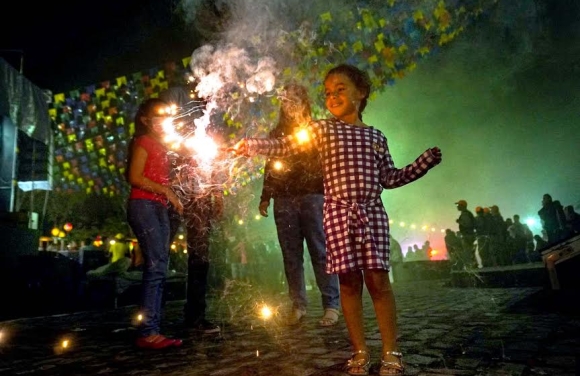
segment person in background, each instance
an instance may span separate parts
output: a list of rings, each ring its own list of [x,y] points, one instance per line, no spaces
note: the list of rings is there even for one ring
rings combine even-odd
[[[215,334],[220,332],[220,327],[206,318],[206,296],[208,288],[208,277],[210,265],[210,237],[216,221],[220,220],[223,214],[223,200],[222,187],[215,181],[216,173],[206,174],[199,170],[196,158],[177,151],[173,161],[172,176],[184,207],[182,216],[170,207],[170,241],[172,241],[182,221],[185,225],[187,248],[187,280],[186,301],[184,307],[184,319],[183,323],[185,327],[206,334]],[[168,89],[160,93],[159,97],[174,108],[176,115],[192,132],[196,131],[194,120],[202,115],[201,110],[203,101],[195,96],[195,83],[185,80],[185,73],[176,68],[175,64],[166,64],[166,72],[169,83]]]
[[[507,229],[510,239],[512,247],[512,263],[517,264],[529,262],[527,249],[528,237],[531,237],[531,232],[526,224],[521,222],[518,214],[513,215],[512,223]]]
[[[461,236],[462,246],[459,262],[461,263],[460,268],[473,268],[477,266],[474,244],[476,239],[475,228],[475,219],[473,213],[467,209],[468,203],[464,200],[460,200],[455,203],[460,214],[459,218],[455,221],[459,224],[459,232]]]
[[[490,222],[489,232],[490,234],[490,253],[495,263],[493,266],[504,266],[508,264],[509,258],[509,253],[507,241],[508,236],[506,224],[498,206],[496,205],[491,205],[489,214]]]
[[[180,173],[182,177],[181,182],[190,181],[182,185],[183,189],[183,200],[184,204],[183,219],[186,230],[187,258],[187,282],[186,301],[184,307],[184,326],[205,334],[215,334],[220,333],[220,327],[206,318],[206,298],[208,287],[208,276],[210,265],[210,237],[217,221],[222,218],[224,207],[223,192],[219,184],[210,184],[203,189],[192,177],[197,176],[196,170],[197,168],[195,160],[191,159],[184,163]]]
[[[475,210],[475,228],[477,243],[477,251],[479,255],[481,262],[482,267],[488,267],[493,266],[493,257],[491,253],[489,230],[490,224],[490,219],[489,214],[487,214],[481,206],[477,206]]]
[[[109,258],[111,264],[121,259],[129,256],[129,247],[125,240],[125,236],[120,233],[115,235],[114,239],[110,241],[109,252]]]
[[[339,274],[342,310],[353,349],[353,354],[346,364],[346,372],[351,375],[368,375],[371,360],[365,337],[362,301],[363,286],[366,286],[373,302],[382,342],[380,375],[404,374],[402,355],[398,350],[395,299],[389,277],[389,220],[381,199],[383,188],[393,189],[410,183],[420,178],[441,161],[441,151],[437,147],[428,149],[412,163],[401,169],[395,168],[384,134],[376,128],[369,126],[362,121],[362,113],[367,104],[371,89],[371,82],[368,74],[351,65],[343,64],[330,69],[324,80],[325,103],[333,118],[311,122],[297,133],[276,139],[242,139],[230,150],[238,155],[250,156],[257,154],[272,156],[283,156],[314,148],[320,152],[323,169],[325,202],[324,207],[324,226],[327,244],[327,272]]]
[[[170,186],[170,165],[166,146],[162,143],[163,131],[163,123],[169,119],[167,104],[159,99],[151,98],[141,104],[135,116],[135,132],[129,146],[127,176],[131,189],[127,207],[127,216],[130,226],[138,240],[144,261],[143,271],[141,307],[143,319],[139,328],[139,335],[136,342],[137,347],[147,349],[161,349],[173,346],[180,346],[183,342],[178,339],[171,339],[160,334],[160,326],[164,285],[168,268],[169,248],[169,224],[168,201],[179,211],[184,210],[182,205]]]
[[[306,290],[304,260],[304,242],[306,242],[316,283],[321,295],[321,301],[324,313],[319,323],[322,326],[334,326],[339,320],[339,291],[338,276],[325,273],[326,263],[325,237],[323,227],[323,208],[324,202],[322,168],[319,155],[316,149],[283,158],[269,158],[265,167],[262,191],[259,206],[259,212],[263,217],[267,217],[270,200],[274,200],[274,215],[278,238],[283,257],[284,267],[292,309],[287,319],[287,325],[297,325],[306,314],[308,304]],[[301,85],[291,84],[283,88],[278,125],[269,133],[272,139],[293,134],[301,125],[311,121],[311,109],[307,89]]]
[[[391,235],[390,238],[390,274],[391,282],[396,282],[400,272],[401,272],[401,266],[404,261],[404,257],[402,252],[402,248],[399,242]]]
[[[580,233],[580,214],[576,213],[572,205],[567,205],[569,206],[564,207],[564,211],[566,222],[567,235],[570,236],[575,235]]]
[[[535,245],[534,252],[530,252],[529,257],[531,262],[542,261],[542,257],[541,254],[548,246],[548,242],[541,237],[541,236],[537,234],[532,237],[535,241]]]
[[[460,264],[458,259],[461,252],[462,245],[461,243],[461,239],[457,236],[456,232],[449,228],[445,230],[445,235],[444,239],[447,251],[448,257],[450,261],[452,269],[457,269]]]
[[[98,251],[100,252],[94,244],[94,238],[90,237],[87,238],[81,242],[81,246],[79,249],[79,254],[78,261],[81,266],[83,265],[84,261],[84,253],[87,252]]]
[[[549,245],[553,245],[563,239],[563,235],[566,224],[566,218],[562,206],[559,201],[553,201],[553,200],[550,194],[544,194],[542,200],[542,207],[538,212],[538,216],[540,217],[543,228],[546,231]]]

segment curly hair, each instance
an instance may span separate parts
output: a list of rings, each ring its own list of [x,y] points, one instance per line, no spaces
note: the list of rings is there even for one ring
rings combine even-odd
[[[346,64],[341,64],[334,67],[328,71],[325,77],[325,82],[331,75],[338,74],[342,74],[348,77],[359,91],[364,94],[364,98],[362,100],[360,105],[358,114],[360,119],[362,120],[362,113],[366,107],[368,102],[368,98],[370,94],[372,85],[368,73],[352,65]]]

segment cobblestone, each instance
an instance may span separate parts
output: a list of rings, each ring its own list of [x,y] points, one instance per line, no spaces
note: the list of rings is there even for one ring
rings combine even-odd
[[[311,306],[304,321],[296,327],[283,326],[280,319],[281,313],[288,308],[288,298],[282,294],[267,294],[253,289],[208,299],[210,318],[223,327],[221,336],[203,336],[184,331],[180,325],[183,301],[166,302],[164,322],[165,334],[182,337],[185,343],[181,348],[158,352],[137,350],[133,345],[137,307],[131,306],[107,310],[13,320],[0,322],[0,375],[159,375],[170,376],[193,375],[226,376],[323,376],[344,375],[343,366],[350,353],[347,331],[342,316],[337,326],[329,328],[317,326],[322,312],[316,292],[309,291]],[[578,375],[580,344],[580,311],[572,308],[575,302],[555,301],[550,292],[539,287],[521,288],[450,288],[442,281],[394,283],[399,319],[399,342],[407,368],[406,375],[477,375],[551,375],[555,376]],[[377,375],[380,351],[380,340],[370,297],[365,293],[365,327],[373,361],[371,372]],[[258,306],[264,302],[278,310],[273,320],[263,320],[256,314]],[[69,347],[63,349],[61,340],[69,339]]]

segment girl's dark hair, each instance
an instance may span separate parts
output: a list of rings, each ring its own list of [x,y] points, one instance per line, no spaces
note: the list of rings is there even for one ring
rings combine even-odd
[[[168,107],[168,104],[162,100],[158,98],[149,98],[142,103],[139,107],[135,115],[134,121],[135,127],[135,132],[133,136],[133,139],[149,133],[149,126],[142,121],[142,117],[150,117],[158,113],[160,108],[164,108]]]
[[[310,101],[306,87],[295,83],[291,83],[284,86],[282,96],[282,103],[280,107],[280,113],[277,128],[280,132],[287,134],[298,124],[310,121],[311,117],[311,106]]]
[[[336,66],[327,72],[325,80],[330,76],[334,74],[342,74],[346,76],[350,79],[360,92],[364,94],[364,98],[361,102],[359,110],[359,117],[362,121],[362,113],[367,106],[368,98],[370,94],[371,88],[371,81],[368,73],[352,65],[346,64],[341,64]]]
[[[134,120],[135,131],[130,141],[128,146],[125,170],[125,177],[128,181],[129,172],[133,150],[135,140],[139,137],[148,134],[150,130],[150,126],[143,122],[142,117],[150,117],[158,113],[160,108],[165,108],[168,106],[166,102],[158,98],[150,98],[141,103],[135,115]]]

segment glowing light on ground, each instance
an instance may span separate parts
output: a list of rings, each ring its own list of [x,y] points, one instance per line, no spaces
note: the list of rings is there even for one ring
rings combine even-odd
[[[268,306],[267,305],[263,305],[260,309],[260,315],[262,319],[266,320],[270,319],[273,315],[272,309]]]

